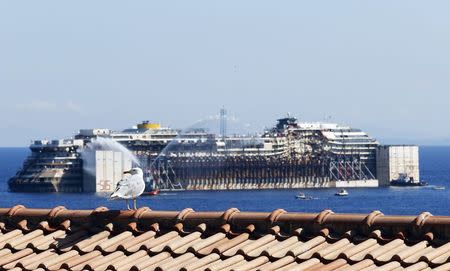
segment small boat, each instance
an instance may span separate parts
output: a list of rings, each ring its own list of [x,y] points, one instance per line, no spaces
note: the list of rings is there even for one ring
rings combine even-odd
[[[153,196],[157,195],[161,192],[160,191],[159,189],[152,189],[154,190],[146,191],[143,193],[144,195]]]
[[[445,190],[445,187],[443,186],[435,186],[434,185],[433,190]]]
[[[348,196],[349,194],[345,189],[341,189],[340,191],[335,193],[336,196]]]
[[[306,199],[307,198],[305,194],[304,193],[300,193],[295,196],[297,199]]]

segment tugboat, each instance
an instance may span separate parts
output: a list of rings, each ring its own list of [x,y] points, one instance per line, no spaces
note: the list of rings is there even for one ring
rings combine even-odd
[[[143,195],[144,193],[144,195],[153,196],[158,195],[160,191],[159,189],[156,189],[148,191],[144,191]]]
[[[153,178],[151,174],[150,176],[146,177],[145,181],[146,185],[146,187],[143,193],[143,195],[153,196],[158,195],[160,191],[156,184],[155,180]]]
[[[424,181],[414,180],[414,178],[412,177],[408,177],[407,174],[401,173],[397,179],[396,180],[392,180],[390,183],[391,186],[427,186],[428,184],[428,183]]]
[[[345,189],[341,189],[340,191],[335,193],[336,196],[348,196],[349,194]]]

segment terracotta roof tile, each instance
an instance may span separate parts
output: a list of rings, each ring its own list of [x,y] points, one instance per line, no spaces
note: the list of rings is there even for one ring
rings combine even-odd
[[[304,243],[301,243],[296,246],[295,243],[287,253],[287,255],[296,256],[300,259],[307,259],[311,257],[317,252],[324,249],[330,245],[331,244],[327,243],[325,237],[321,236],[318,236]]]
[[[61,252],[67,251],[71,249],[72,249],[73,245],[74,245],[79,242],[85,240],[85,238],[88,238],[88,234],[87,232],[82,230],[83,231],[78,231],[73,233],[69,233],[68,235],[63,238],[57,238],[50,244],[49,248],[54,248]]]
[[[402,269],[401,264],[399,262],[393,261],[380,266],[381,267],[376,268],[376,270],[386,270],[384,271],[397,270]]]
[[[328,260],[329,261],[339,259],[342,252],[350,249],[354,247],[356,245],[352,243],[348,243],[348,244],[339,248],[334,251],[327,254],[323,257],[324,260]]]
[[[242,241],[236,244],[234,241],[237,241],[232,239],[228,242],[229,249],[228,249],[220,254],[225,257],[231,257],[235,255],[241,248],[246,246],[255,241],[250,239],[243,240],[239,240]]]
[[[448,251],[443,254],[433,259],[431,262],[432,265],[438,265],[448,262],[450,258],[450,251]]]
[[[261,256],[263,252],[267,249],[275,246],[279,244],[281,242],[275,239],[270,242],[266,243],[266,244],[254,249],[246,254],[248,257],[255,258]],[[262,256],[267,256],[265,255],[264,255]]]
[[[27,248],[25,249],[14,253],[8,254],[0,259],[0,264],[2,267],[9,264],[14,262],[18,262],[20,259],[24,258],[29,255],[33,254],[33,250],[31,248]]]
[[[175,231],[171,231],[163,235],[144,243],[139,247],[143,249],[147,249],[151,252],[154,253],[158,253],[162,251],[166,246],[166,245],[182,238],[179,234],[179,233]]]
[[[47,259],[58,255],[54,250],[50,250],[37,254],[33,253],[28,256],[21,259],[15,264],[12,265],[13,267],[17,265],[18,267],[22,267],[23,269],[32,270],[37,269],[40,263],[41,263]],[[7,268],[5,264],[4,268]]]
[[[62,239],[66,236],[66,232],[62,230],[58,230],[54,232],[40,237],[35,239],[29,243],[29,246],[36,250],[42,251],[47,250],[49,249],[51,244],[56,240],[54,239]]]
[[[423,257],[422,256],[434,251],[435,249],[434,247],[430,246],[422,250],[417,251],[417,252],[410,256],[404,259],[402,262],[407,264],[408,265],[414,264],[415,263],[419,261],[419,258]]]
[[[171,254],[167,252],[163,252],[156,255],[152,257],[148,256],[149,257],[143,257],[136,261],[136,263],[132,266],[131,270],[137,270],[144,269],[151,266],[156,265],[163,263],[169,259],[172,259]]]
[[[253,251],[261,247],[266,247],[266,245],[275,240],[276,237],[274,235],[268,234],[267,234],[255,240],[253,240],[249,242],[245,245],[238,249],[237,253],[240,254],[248,256]],[[254,255],[257,256],[259,255]]]
[[[444,264],[432,269],[432,270],[437,271],[446,271],[450,270],[450,263],[445,263],[447,264]]]
[[[125,231],[121,233],[96,245],[95,248],[96,249],[106,253],[110,252],[114,252],[121,243],[121,242],[129,237],[132,237],[132,232],[126,231]]]
[[[268,262],[269,262],[269,258],[265,256],[261,256],[259,257],[254,259],[250,261],[248,261],[244,263],[234,267],[230,270],[239,271],[246,271],[251,270],[258,267],[263,265]]]
[[[209,265],[205,270],[210,271],[216,271],[224,269],[230,270],[230,267],[236,264],[237,263],[243,263],[245,260],[244,256],[240,255],[236,255],[234,256],[229,258],[225,260],[220,260],[220,261]]]
[[[320,268],[321,271],[337,270],[343,268],[348,267],[347,261],[343,259],[336,259],[336,260]]]
[[[226,237],[222,239],[215,242],[204,248],[202,248],[196,251],[196,255],[200,256],[200,257],[209,255],[209,254],[213,253],[214,249],[218,248],[229,241],[230,240]]]
[[[204,239],[200,239],[200,241],[190,245],[188,249],[188,251],[195,253],[202,251],[202,250],[220,242],[226,238],[226,234],[220,232],[215,234]],[[212,249],[212,248],[206,253],[207,254],[211,253]]]
[[[39,237],[43,236],[43,231],[39,229],[37,230],[36,230],[26,234],[19,237],[16,237],[6,242],[5,247],[10,248],[16,250],[21,250],[25,248],[32,240],[37,239],[37,237]]]
[[[370,259],[366,259],[364,260],[358,262],[358,263],[347,266],[344,268],[340,270],[345,271],[353,271],[362,270],[368,268],[376,268],[376,267],[375,263],[371,260]]]
[[[326,260],[333,260],[342,252],[344,248],[350,244],[350,240],[346,238],[342,238],[336,242],[325,247],[319,250],[313,254],[313,256],[318,258],[322,258]]]
[[[99,251],[92,251],[92,252],[82,255],[79,257],[75,257],[71,259],[69,259],[63,263],[61,264],[61,268],[66,269],[70,269],[74,270],[73,268],[76,266],[80,266],[80,269],[84,262],[85,263],[93,259],[94,258],[98,257],[103,254]]]
[[[430,262],[439,257],[446,254],[446,253],[450,251],[450,242],[448,243],[430,251],[427,253],[423,254],[423,256],[421,256],[419,260],[425,261],[426,262]]]
[[[356,263],[365,259],[370,258],[372,258],[367,255],[371,252],[378,249],[381,245],[377,243],[353,255],[349,258],[350,262]]]
[[[283,210],[276,210],[270,213],[240,212],[236,208],[222,212],[194,212],[191,208],[179,212],[155,211],[145,208],[134,211],[108,211],[105,207],[92,210],[67,210],[61,206],[53,209],[28,209],[22,206],[16,206],[12,208],[0,209],[0,270],[7,270],[190,270],[259,270],[263,271],[280,270],[337,270],[341,271],[362,270],[450,270],[450,217],[434,217],[427,213],[416,216],[386,216],[378,212],[367,214],[335,214],[329,210],[314,214],[288,213]]]
[[[114,264],[110,264],[107,269],[116,270],[129,270],[135,263],[140,261],[149,257],[146,251],[145,250],[141,250],[137,252],[129,255],[124,259]]]
[[[109,254],[105,256],[100,255],[97,257],[92,259],[88,262],[85,264],[81,264],[81,265],[83,269],[94,270],[102,270],[107,268],[107,266],[126,257],[123,252],[119,251],[116,251],[116,252]]]
[[[18,236],[23,236],[23,234],[21,230],[20,229],[16,229],[0,236],[0,248],[6,247],[5,246],[9,240],[12,240],[16,238],[21,238]]]
[[[423,251],[429,245],[428,241],[422,241],[403,249],[399,251],[394,255],[393,254],[392,260],[403,262],[404,260],[405,259],[414,254],[420,251]]]
[[[152,231],[148,231],[137,236],[131,236],[128,238],[124,240],[119,244],[118,245],[117,249],[129,252],[135,252],[142,246],[144,242],[148,242],[154,239],[156,232]]]
[[[301,263],[297,263],[295,262],[291,264],[286,266],[287,267],[280,269],[283,270],[312,270],[318,267],[320,267],[324,265],[324,264],[320,262],[320,260],[316,258],[312,258]]]
[[[404,270],[411,271],[417,271],[429,269],[429,267],[427,263],[425,262],[419,262],[415,264],[404,269]]]
[[[167,270],[173,270],[171,269],[179,270],[184,264],[188,264],[196,260],[197,260],[194,254],[190,253],[187,253],[180,256],[173,258],[173,260],[159,265],[154,269],[158,271]]]
[[[173,240],[164,246],[164,250],[173,252],[177,254],[181,254],[185,253],[191,244],[195,244],[195,242],[201,241],[201,232],[194,232],[180,238],[176,238],[176,240]]]

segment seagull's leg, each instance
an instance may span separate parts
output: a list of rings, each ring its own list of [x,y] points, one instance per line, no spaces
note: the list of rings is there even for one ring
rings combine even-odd
[[[128,210],[131,210],[131,208],[130,208],[128,199],[126,199],[126,205]]]
[[[133,198],[134,209],[137,210],[137,198]]]

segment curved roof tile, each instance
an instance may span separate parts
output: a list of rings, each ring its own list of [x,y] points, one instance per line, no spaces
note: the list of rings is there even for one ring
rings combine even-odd
[[[367,270],[371,269],[390,270],[450,270],[450,217],[434,216],[426,212],[415,216],[387,216],[378,211],[367,214],[335,214],[330,209],[317,213],[292,213],[279,209],[272,212],[243,212],[234,208],[221,212],[196,212],[189,208],[179,211],[156,211],[145,207],[134,211],[109,210],[103,207],[92,210],[68,210],[61,205],[52,209],[30,209],[20,205],[10,208],[0,208],[0,270],[187,270],[259,270],[263,271],[278,270]]]

